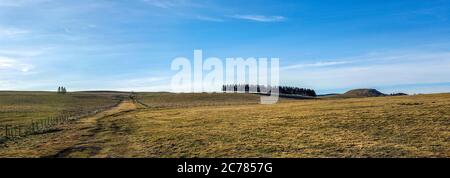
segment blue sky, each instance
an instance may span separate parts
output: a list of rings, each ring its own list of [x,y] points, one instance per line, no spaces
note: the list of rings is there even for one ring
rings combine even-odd
[[[281,83],[288,85],[314,88],[320,93],[342,92],[354,88],[377,88],[384,92],[432,93],[441,92],[450,92],[450,1],[438,0],[429,1],[419,0],[366,1],[360,0],[174,0],[0,0],[0,90],[53,90],[62,84],[70,90],[89,90],[96,89],[150,91],[170,90],[170,77],[176,72],[169,69],[173,58],[180,56],[192,57],[194,49],[202,49],[205,57],[279,57],[281,66]]]

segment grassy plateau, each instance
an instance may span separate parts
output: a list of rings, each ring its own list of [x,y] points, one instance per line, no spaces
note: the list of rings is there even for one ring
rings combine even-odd
[[[110,105],[117,102],[117,95],[108,94],[76,93],[59,94],[51,92],[0,92],[0,125],[18,125],[25,124],[33,120],[47,119],[47,118],[59,116],[63,114],[75,114],[79,112],[88,111],[94,108]]]
[[[259,95],[247,94],[182,94],[160,93],[139,93],[138,101],[126,100],[115,108],[96,115],[59,126],[60,131],[51,133],[30,136],[16,141],[10,141],[0,144],[0,157],[176,157],[267,157],[272,158],[287,157],[450,157],[450,94],[438,94],[407,96],[360,98],[327,98],[311,100],[282,99],[277,105],[259,105]],[[30,116],[21,116],[24,112],[31,116],[35,111],[51,115],[54,109],[62,110],[82,105],[88,107],[110,102],[111,96],[91,96],[84,100],[79,98],[77,94],[66,96],[49,96],[44,98],[55,103],[48,106],[38,99],[34,101],[40,94],[23,94],[23,100],[28,101],[23,111],[12,104],[13,97],[4,92],[0,96],[2,122],[15,122],[10,120],[5,121],[5,110],[14,110],[21,115],[15,119],[22,120]],[[67,105],[60,107],[59,101],[66,101]]]

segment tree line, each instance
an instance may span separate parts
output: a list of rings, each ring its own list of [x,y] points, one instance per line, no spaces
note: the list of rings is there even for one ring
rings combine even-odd
[[[275,88],[276,90],[276,86],[253,85],[245,84],[231,84],[229,85],[223,85],[222,90],[224,92],[234,92],[257,93],[261,93],[270,94]],[[286,86],[278,86],[278,90],[280,94],[298,95],[305,96],[310,96],[315,97],[317,96],[316,92],[312,89],[303,88]]]
[[[62,94],[68,93],[67,92],[67,91],[65,87],[61,86],[59,87],[58,88],[57,93]]]

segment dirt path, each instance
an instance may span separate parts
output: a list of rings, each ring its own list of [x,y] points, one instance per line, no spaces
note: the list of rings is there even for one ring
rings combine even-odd
[[[131,149],[128,148],[133,146],[130,142],[128,144],[126,135],[132,131],[132,128],[128,127],[128,122],[132,122],[133,117],[127,117],[127,121],[123,121],[122,115],[125,115],[136,110],[138,106],[131,100],[125,100],[116,107],[93,116],[81,119],[68,124],[65,124],[58,127],[55,132],[31,136],[15,142],[5,144],[3,148],[0,148],[0,157],[19,157],[23,156],[32,157],[113,157]]]

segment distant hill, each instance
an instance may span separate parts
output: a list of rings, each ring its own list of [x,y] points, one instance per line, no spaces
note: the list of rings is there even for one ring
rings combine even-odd
[[[93,90],[91,91],[76,91],[76,93],[128,93],[128,94],[131,92],[125,91],[120,91],[104,90]]]
[[[356,90],[351,90],[343,94],[335,94],[321,95],[318,97],[324,99],[343,98],[357,98],[372,97],[389,96],[375,89],[354,89]]]
[[[375,97],[386,96],[386,94],[384,94],[379,91],[375,89],[354,89],[356,90],[351,90],[343,94],[344,96],[353,97]]]

